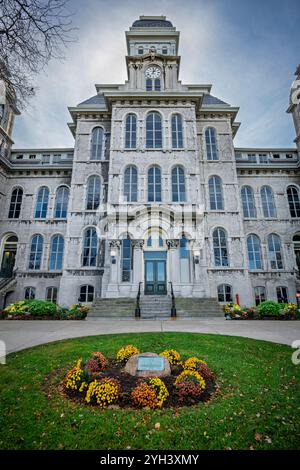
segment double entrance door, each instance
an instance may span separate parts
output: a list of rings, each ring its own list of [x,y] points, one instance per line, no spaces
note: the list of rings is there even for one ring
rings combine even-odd
[[[144,252],[145,260],[145,294],[150,295],[163,295],[167,293],[167,287],[166,264],[166,252],[153,252]]]

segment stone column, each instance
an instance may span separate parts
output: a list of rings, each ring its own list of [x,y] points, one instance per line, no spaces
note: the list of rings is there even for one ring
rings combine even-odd
[[[133,290],[137,292],[139,284],[139,282],[143,282],[143,251],[142,249],[144,244],[144,240],[140,239],[134,239],[136,240],[132,240],[133,250]]]
[[[168,247],[169,257],[169,277],[168,281],[171,281],[173,284],[174,291],[178,290],[180,282],[180,267],[178,254],[179,240],[175,239],[167,239],[166,242]]]
[[[107,291],[103,297],[118,297],[119,291],[119,276],[120,256],[120,252],[121,240],[109,240],[109,254],[108,252],[109,260],[110,264],[111,262],[110,277],[109,282],[107,287]],[[111,255],[110,254],[113,249],[116,255],[115,258],[115,263],[112,263]]]

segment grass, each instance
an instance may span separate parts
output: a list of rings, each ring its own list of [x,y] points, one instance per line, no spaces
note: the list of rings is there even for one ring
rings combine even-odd
[[[300,366],[293,365],[291,361],[292,349],[286,346],[243,338],[185,333],[146,333],[97,336],[63,341],[37,347],[10,355],[5,366],[0,366],[0,449],[155,449],[300,449]],[[217,373],[220,390],[210,403],[177,410],[99,410],[77,405],[59,395],[55,386],[50,387],[47,395],[45,391],[45,378],[53,370],[61,369],[53,380],[55,385],[78,357],[87,358],[92,351],[101,351],[111,358],[121,346],[130,342],[144,351],[159,352],[167,348],[177,349],[184,358],[195,355],[207,361],[209,366]],[[160,430],[155,429],[155,423],[160,423]]]

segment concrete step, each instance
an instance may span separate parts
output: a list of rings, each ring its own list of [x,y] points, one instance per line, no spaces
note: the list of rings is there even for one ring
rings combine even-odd
[[[96,298],[88,314],[88,318],[107,318],[105,317],[114,318],[133,318],[136,303],[136,299],[130,298],[118,298],[120,299],[112,298],[111,299],[107,298],[102,299]]]

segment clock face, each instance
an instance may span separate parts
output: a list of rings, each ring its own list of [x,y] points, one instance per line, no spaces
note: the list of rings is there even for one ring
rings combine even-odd
[[[146,77],[149,78],[153,79],[158,78],[161,76],[161,70],[160,68],[155,66],[150,66],[152,67],[148,67],[145,73]]]

